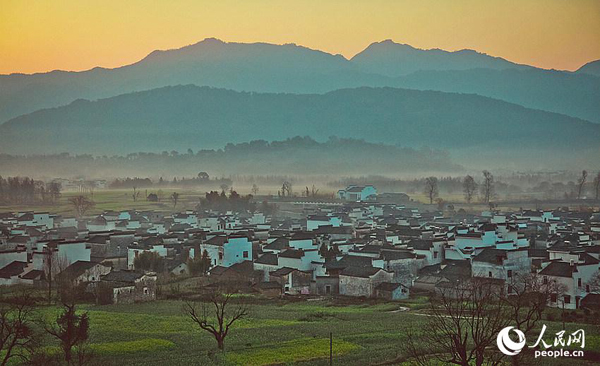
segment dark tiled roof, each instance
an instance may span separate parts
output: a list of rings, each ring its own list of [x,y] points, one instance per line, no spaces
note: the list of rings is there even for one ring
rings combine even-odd
[[[112,271],[106,275],[101,278],[104,281],[111,282],[115,282],[132,283],[143,276],[143,273],[136,272],[127,270],[122,270],[118,271]]]
[[[359,267],[351,266],[343,269],[340,275],[346,276],[357,277],[368,278],[372,276],[381,270],[383,270],[381,268],[369,267]]]
[[[382,250],[381,252],[381,256],[385,261],[404,259],[415,258],[416,256],[415,254],[405,250]]]
[[[87,270],[99,264],[99,263],[87,261],[76,261],[70,265],[58,275],[61,277],[65,276],[72,279],[76,278],[83,274]]]
[[[281,250],[285,249],[289,247],[289,239],[282,237],[276,239],[270,243],[264,246],[264,249],[271,250]]]
[[[216,236],[206,241],[205,244],[211,245],[222,246],[227,242],[227,237],[225,236]]]
[[[330,261],[325,263],[325,268],[330,269],[342,269],[350,266],[354,266],[371,267],[372,265],[372,258],[363,256],[359,256],[345,255],[339,260]]]
[[[286,275],[296,270],[297,269],[287,267],[283,267],[275,271],[270,272],[270,275],[273,276],[278,277]]]
[[[374,288],[377,290],[384,291],[393,291],[402,286],[400,283],[393,283],[387,282],[383,282]]]
[[[485,248],[483,251],[473,258],[473,261],[490,263],[493,264],[502,264],[503,260],[507,258],[507,254],[505,250],[501,250],[493,248]]]
[[[33,280],[43,278],[44,274],[44,271],[40,270],[32,270],[19,277],[21,277],[23,279],[29,280]]]
[[[293,258],[298,259],[303,257],[304,253],[304,251],[299,249],[288,249],[279,254],[279,257],[288,258]]]
[[[408,247],[411,247],[416,250],[430,250],[433,246],[433,241],[431,240],[415,239],[408,241]]]
[[[27,263],[18,261],[14,261],[0,269],[0,277],[8,279],[12,277],[17,276],[23,273],[24,269],[27,265]]]
[[[266,253],[259,258],[254,262],[260,264],[277,265],[278,263],[278,258],[276,254],[270,253]]]
[[[540,275],[554,276],[559,277],[564,277],[571,278],[573,273],[576,269],[576,266],[566,262],[561,262],[555,261],[557,262],[552,262],[545,267],[541,272],[540,270]]]

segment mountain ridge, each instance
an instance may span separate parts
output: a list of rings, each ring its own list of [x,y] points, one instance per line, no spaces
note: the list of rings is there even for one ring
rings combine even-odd
[[[67,152],[105,154],[151,151],[216,148],[227,143],[237,143],[256,139],[279,140],[295,136],[356,138],[375,143],[397,144],[408,147],[426,146],[444,149],[513,147],[518,150],[520,145],[554,151],[568,145],[570,150],[599,147],[600,125],[563,115],[530,109],[511,103],[475,95],[391,88],[362,88],[343,89],[322,94],[286,94],[243,92],[190,85],[181,85],[125,94],[95,101],[78,100],[66,106],[38,111],[15,118],[0,126],[0,153],[37,154]]]
[[[388,41],[373,43],[362,52],[363,61],[349,60],[341,56],[293,44],[277,45],[266,43],[246,43],[226,42],[215,39],[206,39],[197,43],[176,49],[152,52],[136,63],[112,69],[96,68],[80,72],[57,71],[31,75],[18,74],[0,76],[0,123],[35,110],[64,105],[80,98],[95,100],[122,94],[174,85],[191,84],[236,90],[269,93],[321,94],[339,89],[362,87],[392,87],[467,93],[472,93],[516,103],[527,107],[565,114],[600,123],[600,80],[592,75],[545,70],[517,64],[473,51],[422,50]],[[409,57],[413,61],[400,63],[394,60],[396,52],[377,54],[377,62],[363,59],[368,49],[377,49],[382,43],[386,48],[408,47],[417,54]],[[429,65],[429,70],[414,71],[416,65]],[[455,82],[455,75],[461,75],[460,83]],[[464,62],[460,61],[464,55],[468,56]]]

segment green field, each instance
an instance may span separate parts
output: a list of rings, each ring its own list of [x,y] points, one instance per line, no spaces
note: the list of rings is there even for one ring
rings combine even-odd
[[[368,303],[361,305],[340,305],[325,301],[288,302],[281,300],[261,300],[251,306],[250,317],[238,323],[232,330],[226,341],[226,350],[224,354],[216,352],[216,343],[212,337],[197,328],[182,312],[182,302],[162,300],[154,302],[128,305],[81,305],[90,314],[91,348],[95,355],[93,364],[104,365],[263,365],[284,364],[307,365],[329,365],[329,333],[333,332],[333,345],[334,365],[366,365],[382,363],[402,357],[401,343],[406,339],[408,330],[418,334],[427,317],[418,311],[425,305],[424,297],[402,303]],[[567,322],[567,329],[572,331],[581,328],[586,329],[586,350],[600,348],[600,335],[597,327]],[[52,319],[56,308],[44,308],[43,313],[47,319]],[[544,322],[553,330],[560,328],[560,323]],[[410,311],[397,311],[400,305],[410,307]],[[560,365],[560,360],[544,363]],[[569,361],[574,365],[587,363]],[[52,344],[47,344],[48,349],[53,349]]]
[[[133,190],[97,190],[92,195],[84,194],[95,202],[95,206],[86,213],[86,217],[101,213],[107,210],[151,210],[163,212],[179,212],[189,209],[194,209],[199,202],[199,199],[205,196],[205,190],[179,190],[166,188],[162,190],[164,198],[159,202],[149,202],[145,198],[146,189],[141,189],[140,197],[135,202],[132,197]],[[83,194],[77,192],[69,191],[62,193],[60,200],[55,204],[15,205],[0,205],[0,212],[34,211],[39,212],[47,211],[53,214],[60,214],[70,216],[74,216],[75,212],[69,198]],[[180,196],[176,207],[169,198],[173,192],[178,192]],[[156,193],[156,190],[149,190],[148,193]]]

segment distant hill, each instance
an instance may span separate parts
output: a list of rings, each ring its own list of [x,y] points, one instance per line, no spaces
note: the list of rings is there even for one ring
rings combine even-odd
[[[323,140],[329,136],[363,139],[370,142],[395,144],[406,147],[428,146],[437,149],[499,149],[517,151],[524,147],[557,151],[571,151],[598,146],[600,142],[600,125],[558,114],[529,109],[513,104],[475,95],[383,88],[344,89],[324,94],[306,94],[302,95],[241,92],[188,85],[164,88],[122,95],[96,101],[78,100],[64,107],[43,110],[16,118],[0,126],[0,152],[16,154],[45,154],[65,152],[107,155],[146,151],[158,152],[176,150],[218,148],[229,142],[235,143],[258,139],[270,141],[301,135]]]
[[[600,78],[584,74],[577,74],[558,71],[529,68],[530,69],[511,69],[499,70],[485,69],[434,71],[421,71],[398,78],[396,83],[399,87],[423,90],[435,90],[447,92],[472,93],[490,97],[529,107],[573,116],[595,122],[600,122]]]
[[[596,60],[588,63],[584,65],[576,71],[576,73],[593,75],[596,76],[600,76],[600,60]]]
[[[368,143],[360,140],[332,138],[324,142],[318,142],[308,137],[296,137],[280,141],[257,140],[236,144],[221,145],[219,149],[158,153],[136,153],[125,156],[98,156],[93,158],[88,155],[51,155],[17,156],[0,154],[0,170],[5,175],[25,175],[37,178],[52,177],[77,177],[82,175],[98,178],[132,176],[196,176],[199,171],[209,171],[212,176],[233,175],[287,175],[380,174],[416,172],[461,172],[463,168],[452,162],[447,152],[427,149],[416,150],[389,145]]]
[[[152,89],[160,87],[190,84],[264,93],[323,93],[344,88],[389,86],[394,87],[474,93],[508,101],[528,107],[565,114],[600,123],[600,79],[588,74],[540,70],[468,50],[449,52],[441,50],[421,50],[388,41],[373,44],[349,61],[343,57],[291,44],[286,45],[229,43],[214,39],[206,39],[195,44],[175,50],[155,51],[137,63],[114,69],[97,68],[82,72],[53,71],[49,73],[0,75],[0,123],[12,118],[41,109],[66,105],[77,99],[94,100],[132,92]]]
[[[372,43],[366,49],[354,56],[351,60],[362,71],[394,77],[410,74],[417,71],[426,71],[465,70],[479,68],[498,70],[513,69],[527,69],[532,67],[524,65],[519,65],[498,57],[494,57],[472,50],[463,50],[452,52],[439,49],[426,50],[415,48],[406,44],[399,44],[389,40]]]

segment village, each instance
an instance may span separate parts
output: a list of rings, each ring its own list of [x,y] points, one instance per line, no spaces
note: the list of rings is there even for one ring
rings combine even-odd
[[[99,215],[77,218],[42,212],[0,213],[0,286],[28,286],[41,289],[59,285],[67,280],[95,303],[124,304],[158,300],[157,284],[163,279],[198,276],[208,279],[198,291],[218,288],[237,293],[254,294],[269,298],[294,297],[319,297],[397,300],[408,299],[413,293],[432,294],[472,278],[480,279],[494,284],[500,293],[510,295],[520,274],[536,275],[545,283],[559,283],[560,287],[550,298],[549,306],[565,309],[598,309],[600,305],[600,212],[559,208],[552,210],[523,210],[515,212],[485,211],[475,214],[460,210],[452,213],[412,207],[406,195],[378,193],[376,187],[352,185],[338,192],[336,201],[327,202],[298,202],[295,218],[280,214],[275,217],[259,208],[253,211],[189,210],[168,214],[151,211],[107,211]]]

